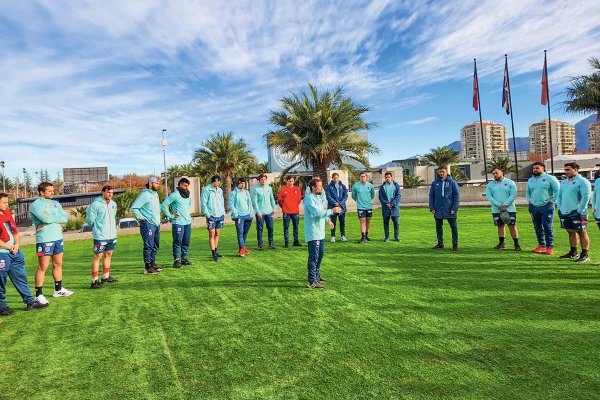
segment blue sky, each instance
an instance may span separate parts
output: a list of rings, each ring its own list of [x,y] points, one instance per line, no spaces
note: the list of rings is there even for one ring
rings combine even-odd
[[[31,171],[46,167],[53,176],[63,167],[107,166],[112,174],[131,172],[146,174],[162,169],[161,129],[168,128],[168,165],[189,162],[193,151],[210,133],[232,131],[249,142],[258,158],[266,162],[267,150],[261,136],[270,129],[267,118],[282,96],[306,87],[308,81],[324,88],[343,85],[347,94],[371,108],[365,119],[377,123],[369,138],[383,150],[371,158],[373,165],[426,152],[429,148],[458,140],[460,128],[478,118],[471,106],[473,58],[478,59],[483,117],[510,126],[510,121],[500,106],[505,52],[509,55],[516,136],[526,136],[530,124],[544,118],[547,110],[539,104],[543,49],[548,50],[553,116],[575,123],[584,117],[555,110],[570,76],[591,72],[585,59],[600,55],[600,3],[596,0],[562,1],[521,0],[493,1],[412,1],[390,0],[354,1],[110,1],[18,1],[0,0],[0,134],[3,138],[0,158],[7,163],[6,175],[15,177],[24,167]]]

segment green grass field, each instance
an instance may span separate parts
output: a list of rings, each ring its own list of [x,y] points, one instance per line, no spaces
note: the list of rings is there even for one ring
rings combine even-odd
[[[429,250],[436,243],[433,219],[425,209],[403,209],[401,216],[401,243],[384,243],[379,209],[374,212],[371,244],[357,245],[358,223],[355,213],[348,215],[348,235],[352,243],[327,244],[322,273],[328,280],[324,291],[306,289],[306,247],[283,249],[282,222],[276,221],[276,251],[253,252],[244,259],[236,257],[237,246],[234,226],[224,228],[219,251],[226,256],[219,264],[210,262],[205,228],[193,231],[191,258],[194,265],[181,270],[166,269],[158,276],[143,276],[141,264],[141,239],[137,236],[121,237],[114,257],[113,274],[121,283],[95,291],[89,290],[91,241],[66,242],[64,285],[77,293],[71,298],[51,299],[49,309],[26,313],[14,288],[8,284],[8,301],[17,312],[0,326],[0,398],[5,399],[230,399],[360,399],[423,398],[589,399],[600,398],[600,266],[557,260],[568,248],[565,231],[557,230],[556,257],[531,254],[536,239],[526,209],[518,210],[523,253],[491,250],[498,240],[488,208],[463,208],[459,218],[461,252]],[[170,232],[163,232],[158,262],[171,266]],[[593,261],[600,260],[600,235],[595,225],[590,225]],[[25,245],[30,282],[35,268],[34,247]],[[256,247],[254,224],[248,241],[252,250]],[[52,277],[47,273],[45,292],[51,294]]]

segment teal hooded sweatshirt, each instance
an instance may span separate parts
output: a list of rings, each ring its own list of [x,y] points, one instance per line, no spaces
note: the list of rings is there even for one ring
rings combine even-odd
[[[316,195],[312,193],[306,194],[303,201],[304,205],[304,219],[305,241],[307,242],[325,239],[325,224],[330,216],[332,215],[332,210],[327,210],[327,200],[320,195]]]
[[[486,195],[491,205],[492,213],[500,213],[499,205],[506,205],[507,207],[506,211],[511,212],[516,212],[516,208],[514,202],[517,196],[517,187],[514,181],[504,177],[501,181],[494,180],[489,182],[486,187]]]
[[[212,186],[212,184],[208,184],[202,189],[201,196],[201,209],[203,214],[207,217],[219,217],[224,216],[225,212],[223,192],[221,188]]]
[[[108,203],[100,196],[86,209],[86,221],[89,226],[92,227],[92,235],[94,240],[114,240],[117,236],[116,218],[117,210],[117,204],[111,199]]]
[[[191,207],[191,197],[185,198],[180,194],[179,190],[176,190],[168,196],[161,204],[161,208],[164,214],[171,220],[173,224],[180,225],[186,225],[191,224],[192,220],[190,211]],[[171,212],[179,214],[176,219]],[[169,208],[170,205],[171,211]]]
[[[161,212],[158,192],[148,189],[144,189],[138,196],[130,207],[130,210],[134,216],[138,221],[145,220],[149,223],[158,226],[160,225],[160,212]]]
[[[30,214],[36,229],[36,243],[41,243],[52,242],[62,240],[62,226],[59,224],[63,224],[68,221],[68,217],[60,204],[56,201],[39,197],[30,205]]]
[[[576,210],[580,214],[587,210],[588,204],[591,198],[591,185],[588,180],[580,175],[576,175],[574,178],[561,180],[560,188],[557,199],[558,207],[561,214],[566,215]]]
[[[276,209],[276,205],[273,193],[271,186],[267,185],[258,185],[253,189],[252,196],[252,200],[254,211],[255,213],[266,214],[270,214]]]
[[[373,207],[372,203],[372,199],[375,198],[375,192],[373,184],[369,182],[364,183],[360,182],[356,182],[352,187],[352,197],[356,202],[358,210],[371,210]]]
[[[533,176],[528,179],[526,190],[526,198],[529,203],[537,207],[540,207],[552,202],[555,202],[560,189],[560,185],[557,179],[553,176],[547,173],[543,173],[538,177]]]
[[[245,216],[253,214],[253,209],[251,196],[249,191],[245,189],[241,190],[237,188],[230,193],[229,198],[229,207],[232,220],[240,216]]]

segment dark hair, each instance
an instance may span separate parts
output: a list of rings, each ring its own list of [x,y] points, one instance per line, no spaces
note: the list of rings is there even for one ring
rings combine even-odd
[[[287,181],[291,179],[295,179],[295,177],[291,175],[289,175],[284,179]]]
[[[246,180],[243,178],[239,178],[238,180],[237,178],[236,185],[239,185],[241,183],[246,183]]]
[[[501,168],[496,166],[496,168],[495,166],[492,170],[493,173],[494,170],[498,170],[502,172],[504,175],[504,170]]]
[[[600,170],[596,170],[594,174],[594,178],[595,180],[599,178],[600,178]]]
[[[179,180],[178,185],[179,187],[182,184],[188,184],[189,186],[190,182],[187,178],[184,177]]]
[[[336,176],[340,177],[339,176],[339,173],[335,172],[332,174],[332,178]]]
[[[392,174],[392,173],[388,171],[388,172],[385,173],[384,176],[390,176],[391,178]]]
[[[104,192],[112,190],[114,190],[114,188],[113,187],[109,185],[104,185],[106,186],[103,186],[101,191]]]
[[[8,198],[9,197],[7,193],[2,193],[4,192],[0,193],[0,199],[4,198]]]
[[[267,175],[263,173],[262,173],[258,176],[258,180],[260,180],[264,177],[265,178],[267,178]]]
[[[49,182],[43,182],[39,184],[37,188],[39,194],[43,192],[49,187],[53,187],[53,184]]]
[[[564,167],[570,167],[576,170],[579,170],[580,168],[580,166],[575,162],[564,163]]]
[[[318,182],[321,182],[321,179],[319,178],[313,178],[309,183],[309,187],[312,192],[312,188],[316,187]]]
[[[215,175],[211,177],[211,183],[212,183],[219,181],[220,183],[221,179],[220,176],[216,175]]]
[[[368,176],[367,172],[365,171],[361,171],[359,175],[359,176],[363,176],[362,175]]]
[[[545,164],[543,162],[537,161],[535,162],[531,165],[536,166],[540,166],[544,168],[545,171]]]
[[[439,170],[442,169],[448,172],[449,170],[448,164],[444,163],[442,164],[440,164],[437,169]]]

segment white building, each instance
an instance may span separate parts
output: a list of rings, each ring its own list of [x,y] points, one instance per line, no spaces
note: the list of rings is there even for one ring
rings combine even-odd
[[[478,122],[465,126],[461,130],[461,158],[466,159],[484,160],[484,151],[482,143],[481,125],[483,125],[485,145],[486,159],[493,159],[498,152],[508,152],[508,132],[505,126],[488,121],[483,121],[483,123]]]

